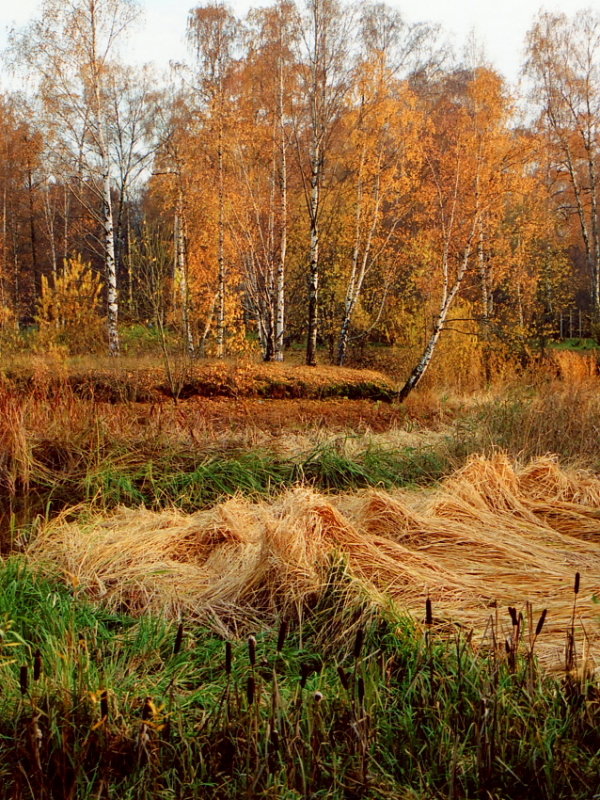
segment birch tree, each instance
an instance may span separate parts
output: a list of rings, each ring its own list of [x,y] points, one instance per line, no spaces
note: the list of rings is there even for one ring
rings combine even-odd
[[[221,359],[224,355],[225,331],[225,301],[226,285],[225,240],[226,223],[225,212],[225,131],[228,112],[227,81],[233,62],[233,50],[236,39],[238,26],[236,19],[224,3],[220,2],[197,7],[191,11],[188,20],[188,37],[196,57],[199,73],[199,94],[214,128],[216,143],[216,160],[218,211],[217,286],[216,315],[217,319],[217,357]]]
[[[478,68],[472,71],[459,71],[448,76],[438,88],[439,95],[430,115],[430,133],[425,144],[425,171],[421,194],[426,201],[424,210],[428,223],[421,235],[424,255],[423,273],[435,302],[433,323],[423,352],[399,392],[399,400],[403,401],[422,379],[430,364],[440,338],[447,324],[449,313],[470,271],[475,269],[474,263],[482,221],[494,205],[502,202],[511,187],[508,182],[512,137],[507,125],[507,100],[501,89],[501,80],[492,80],[487,68]]]
[[[431,71],[443,56],[436,42],[437,29],[424,25],[407,25],[397,11],[381,3],[362,6],[360,30],[363,52],[356,67],[352,109],[346,116],[346,124],[350,130],[347,158],[353,163],[354,219],[350,270],[346,288],[336,362],[341,366],[345,359],[353,316],[361,298],[364,282],[406,214],[414,179],[413,175],[421,158],[419,140],[422,116],[407,78],[416,72]]]
[[[156,77],[148,65],[141,68],[126,68],[122,65],[113,66],[107,78],[106,92],[107,102],[107,124],[112,160],[114,165],[113,190],[115,197],[114,225],[115,233],[115,254],[118,271],[128,275],[128,304],[131,309],[132,276],[126,267],[130,230],[129,210],[133,200],[143,189],[143,177],[158,146],[157,107],[161,99],[156,89]]]
[[[308,152],[308,165],[303,171],[304,190],[309,224],[308,306],[306,357],[306,364],[312,366],[317,364],[318,314],[319,291],[322,197],[328,162],[329,151],[334,131],[342,113],[344,101],[350,85],[351,12],[334,0],[307,0],[302,31],[302,39],[304,51],[304,93],[306,100],[306,133]]]
[[[591,305],[596,318],[600,317],[600,186],[598,172],[600,160],[600,14],[591,10],[579,12],[572,21],[565,14],[541,13],[528,35],[528,56],[525,73],[533,80],[532,99],[541,106],[541,126],[550,144],[554,176],[554,191],[562,211],[566,215],[576,214],[591,285]]]
[[[290,122],[293,107],[298,102],[297,69],[293,51],[297,32],[297,14],[294,5],[286,0],[281,0],[273,7],[250,13],[248,18],[247,55],[239,77],[241,93],[238,109],[238,136],[233,155],[236,163],[240,202],[236,204],[236,220],[242,241],[240,245],[248,254],[243,258],[246,275],[246,286],[258,323],[259,335],[265,361],[282,361],[285,318],[285,278],[287,255],[289,207],[288,201]]]
[[[91,188],[99,204],[89,210],[97,217],[101,227],[98,243],[103,262],[107,304],[108,344],[109,353],[114,356],[119,354],[117,271],[112,193],[112,166],[107,95],[117,46],[138,13],[137,6],[131,0],[45,0],[40,18],[13,40],[13,51],[37,74],[40,97],[47,113],[71,163],[71,170],[79,173],[80,200],[84,201],[85,190]],[[66,152],[64,148],[65,141],[70,144]]]

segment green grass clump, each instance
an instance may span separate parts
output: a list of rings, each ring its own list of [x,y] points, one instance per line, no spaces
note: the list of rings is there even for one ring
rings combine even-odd
[[[449,460],[431,449],[403,448],[370,448],[350,456],[344,453],[343,443],[319,446],[308,453],[285,459],[266,450],[252,450],[223,457],[211,456],[182,470],[165,469],[161,463],[151,461],[136,469],[115,468],[110,463],[86,476],[84,500],[94,499],[108,507],[120,504],[134,505],[143,503],[149,507],[175,506],[187,511],[205,508],[236,494],[243,494],[254,498],[267,497],[298,484],[308,484],[325,491],[346,491],[370,486],[388,488],[428,483],[437,480],[450,470]]]
[[[158,449],[145,459],[136,453],[109,452],[87,460],[80,455],[58,454],[53,458],[50,448],[45,450],[42,469],[33,465],[26,483],[7,485],[7,497],[17,510],[26,499],[29,509],[28,514],[20,514],[24,520],[83,502],[102,508],[144,505],[149,508],[177,507],[186,511],[201,510],[238,493],[258,499],[268,497],[295,485],[308,484],[321,491],[345,491],[372,486],[390,488],[431,483],[451,471],[451,462],[445,454],[432,448],[368,447],[351,455],[345,452],[344,439],[317,447],[306,453],[285,457],[265,449],[240,450],[220,455]]]
[[[551,349],[562,350],[569,350],[578,352],[598,350],[600,346],[596,339],[592,338],[582,338],[577,337],[573,338],[568,338],[560,341],[552,342],[549,345]]]
[[[388,489],[405,486],[430,483],[439,479],[450,470],[450,462],[445,455],[430,448],[401,448],[369,447],[362,452],[351,457],[344,453],[343,448],[329,445],[317,448],[299,462],[300,474],[318,488],[337,491],[344,491],[371,486],[376,486]]]
[[[352,591],[343,565],[332,565],[328,591],[304,612],[302,624],[290,618],[276,630],[262,630],[247,639],[224,641],[191,621],[178,625],[147,617],[135,621],[125,614],[110,614],[75,597],[75,587],[33,575],[20,560],[0,563],[0,681],[0,798],[220,798],[391,798],[543,798],[547,800],[588,800],[598,793],[600,768],[600,709],[598,684],[573,678],[556,679],[539,670],[531,650],[505,654],[504,643],[479,656],[461,632],[442,633],[434,619],[423,631],[391,610],[382,612]]]

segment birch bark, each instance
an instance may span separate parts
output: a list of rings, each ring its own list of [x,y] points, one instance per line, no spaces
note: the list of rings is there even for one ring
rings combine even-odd
[[[444,268],[445,276],[444,286],[440,310],[434,324],[433,329],[421,358],[411,372],[408,378],[398,394],[398,402],[403,402],[413,389],[414,390],[424,376],[431,361],[437,344],[444,329],[448,313],[458,293],[467,270],[471,254],[473,237],[475,230],[475,225],[468,243],[463,254],[462,261],[452,286],[448,282],[448,267],[447,260]]]
[[[178,289],[183,333],[186,349],[190,357],[195,356],[195,348],[192,328],[190,321],[189,292],[188,275],[186,251],[185,215],[183,192],[180,185],[178,191],[174,226],[175,230],[175,251],[176,265],[175,284]]]
[[[279,258],[277,264],[275,283],[274,314],[274,360],[280,362],[284,360],[285,303],[285,275],[287,248],[288,206],[287,189],[288,184],[287,167],[287,140],[285,126],[284,103],[284,72],[281,51],[283,45],[280,29],[280,53],[278,61],[279,72],[278,101],[279,144],[280,158],[279,191],[280,221]]]

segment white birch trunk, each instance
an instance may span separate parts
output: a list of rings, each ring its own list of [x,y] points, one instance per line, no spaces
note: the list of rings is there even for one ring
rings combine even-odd
[[[213,320],[215,308],[218,302],[218,291],[213,297],[206,320],[202,335],[200,341],[200,355],[204,357],[205,353],[206,343],[209,335]]]
[[[306,365],[315,366],[317,362],[316,358],[318,327],[319,252],[320,236],[319,219],[320,194],[322,171],[321,137],[323,132],[324,88],[320,86],[322,70],[326,68],[323,62],[321,4],[317,0],[313,0],[312,5],[313,31],[314,41],[311,68],[310,114],[311,124],[310,165],[310,195],[308,200],[310,228],[309,272],[308,279],[308,323],[306,357]]]
[[[218,155],[218,278],[217,301],[217,358],[224,358],[225,319],[225,273],[224,250],[224,191],[223,136],[221,110],[219,110]]]
[[[479,224],[478,254],[478,264],[480,276],[481,286],[482,320],[481,332],[482,350],[482,360],[485,383],[491,382],[490,343],[491,292],[490,272],[486,261],[485,238],[483,224]]]
[[[598,315],[600,311],[600,243],[594,235],[594,219],[591,220],[592,231],[590,232],[583,199],[583,189],[576,171],[576,165],[569,144],[563,141],[567,167],[573,188],[579,222],[585,250],[587,264],[591,274],[592,287],[591,294],[593,314]],[[594,194],[592,191],[592,206],[595,210]],[[598,246],[594,247],[594,237]]]
[[[309,213],[310,217],[310,250],[308,296],[308,327],[306,364],[310,366],[316,366],[316,356],[318,325],[318,299],[319,277],[319,212],[320,190],[320,156],[318,142],[313,142],[311,158],[311,189]]]
[[[110,171],[106,159],[103,169],[104,174],[102,180],[102,219],[106,285],[107,295],[107,318],[109,355],[118,356],[120,352],[120,345],[118,329],[118,305],[117,282],[114,236],[112,209]]]
[[[117,273],[111,189],[110,156],[107,141],[102,101],[100,67],[98,61],[96,7],[95,0],[91,0],[90,5],[92,89],[94,102],[94,113],[96,129],[96,143],[101,164],[101,218],[107,300],[107,323],[109,356],[117,356],[121,353],[118,329],[118,308]]]
[[[63,194],[63,258],[66,260],[69,254],[69,212],[70,210],[69,193],[65,182]]]
[[[287,202],[287,145],[285,132],[283,66],[281,55],[279,61],[279,84],[278,101],[280,165],[280,230],[279,257],[277,265],[275,284],[274,313],[275,320],[274,341],[274,360],[280,362],[284,360],[285,300],[285,272],[287,249],[287,219],[288,213]]]
[[[417,386],[425,374],[433,356],[435,349],[445,325],[447,316],[453,301],[460,287],[462,281],[462,277],[458,279],[448,294],[446,301],[442,306],[434,325],[432,333],[428,341],[422,356],[399,393],[398,398],[399,402],[403,402],[411,391]]]
[[[186,348],[189,356],[193,357],[195,353],[193,334],[190,322],[189,295],[187,268],[185,227],[183,193],[179,187],[175,220],[175,234],[176,266],[175,283],[179,293],[183,334]]]
[[[44,194],[44,213],[51,256],[51,267],[54,280],[56,280],[57,274],[57,258],[55,232],[55,214],[50,202],[50,193],[48,183],[46,183]]]
[[[441,306],[432,331],[421,358],[410,374],[405,384],[399,392],[398,397],[399,402],[403,402],[410,393],[419,383],[425,374],[433,356],[436,346],[444,329],[448,313],[459,290],[466,272],[471,253],[473,236],[475,231],[475,222],[453,285],[449,288],[447,254],[444,255],[444,282]]]

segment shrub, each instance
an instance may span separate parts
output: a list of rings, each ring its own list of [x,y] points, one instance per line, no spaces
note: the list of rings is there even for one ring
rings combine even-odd
[[[99,276],[93,272],[89,263],[83,261],[81,255],[65,260],[62,272],[53,278],[42,276],[42,290],[36,318],[39,328],[38,340],[41,347],[45,350],[63,349],[70,353],[81,353],[97,349],[98,344],[103,338],[103,329],[104,321],[100,309],[102,286]]]

